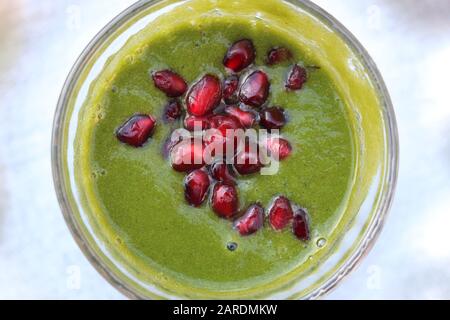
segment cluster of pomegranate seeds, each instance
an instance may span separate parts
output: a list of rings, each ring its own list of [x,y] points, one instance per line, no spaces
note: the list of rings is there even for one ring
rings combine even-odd
[[[117,129],[116,133],[116,137],[122,142],[135,147],[140,147],[144,145],[153,133],[156,123],[156,119],[149,115],[138,114],[133,116],[124,123],[121,127]]]
[[[299,240],[306,241],[310,240],[309,219],[306,210],[290,202],[290,200],[283,196],[279,196],[273,199],[271,207],[269,209],[269,221],[272,228],[277,231],[281,231],[285,229],[290,226],[292,227],[292,232]]]
[[[254,203],[241,212],[237,186],[237,177],[259,173],[264,166],[260,158],[259,149],[264,147],[274,159],[284,160],[292,154],[292,146],[288,140],[275,134],[272,130],[281,129],[287,124],[286,111],[282,107],[268,105],[271,85],[270,80],[266,72],[254,66],[256,51],[252,41],[248,39],[243,39],[236,42],[228,49],[223,60],[223,65],[229,74],[223,78],[213,74],[203,75],[199,80],[189,86],[180,75],[171,70],[152,72],[151,76],[155,86],[170,98],[164,107],[162,117],[163,123],[174,123],[183,118],[183,125],[190,133],[189,139],[175,131],[163,142],[162,151],[165,158],[169,158],[171,166],[175,171],[186,173],[184,181],[184,193],[187,203],[194,207],[200,207],[209,199],[210,205],[214,213],[221,218],[234,220],[234,228],[241,236],[249,236],[263,228],[266,217],[273,230],[280,231],[291,225],[292,231],[297,238],[303,241],[310,239],[308,214],[305,210],[292,203],[284,195],[274,198],[266,214],[264,207],[259,203]],[[152,115],[138,114],[127,120],[116,132],[117,138],[122,142],[134,147],[142,147],[153,134],[157,121]],[[250,144],[248,140],[240,141],[234,135],[234,130],[247,130],[258,125],[271,133],[262,144]],[[290,90],[300,90],[307,80],[307,70],[295,63],[288,72],[285,87]],[[276,47],[267,52],[266,63],[270,66],[291,62],[293,55],[290,50],[284,47]],[[221,157],[231,161],[231,163],[216,161],[210,165],[206,155],[209,147],[222,143],[226,148],[223,155],[213,154],[214,158]],[[195,131],[213,129],[214,134],[197,138]],[[227,150],[229,139],[234,139],[234,150]],[[237,243],[231,243],[228,248],[232,251],[237,249]]]

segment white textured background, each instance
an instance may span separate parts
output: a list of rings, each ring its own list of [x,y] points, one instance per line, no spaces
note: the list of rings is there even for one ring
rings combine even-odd
[[[84,257],[72,239],[60,213],[52,185],[50,159],[50,143],[52,119],[58,95],[69,69],[90,39],[110,20],[134,1],[127,0],[0,0],[0,298],[51,299],[123,299],[121,295],[96,273]],[[316,0],[315,2],[331,13],[352,31],[368,50],[380,68],[392,96],[399,125],[401,153],[399,184],[396,199],[385,228],[376,246],[359,268],[346,279],[328,298],[335,299],[366,298],[370,299],[425,298],[450,299],[450,17],[450,0]]]

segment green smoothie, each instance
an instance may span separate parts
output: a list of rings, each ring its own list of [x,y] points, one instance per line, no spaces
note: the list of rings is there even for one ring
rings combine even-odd
[[[349,77],[349,65],[334,63],[343,59],[348,52],[336,52],[332,45],[339,38],[308,15],[297,12],[289,5],[276,1],[245,0],[240,2],[195,0],[183,5],[156,19],[134,36],[109,60],[91,88],[80,115],[75,148],[75,173],[83,201],[97,236],[126,269],[140,279],[168,293],[185,297],[262,297],[288,285],[292,280],[312,272],[337,244],[341,234],[355,213],[358,205],[350,202],[359,197],[353,193],[357,178],[360,140],[357,121],[353,116],[351,95],[365,97],[367,104],[373,103],[364,92],[368,87]],[[179,123],[165,125],[161,120],[167,97],[153,85],[150,74],[154,70],[171,69],[191,83],[208,72],[223,78],[227,73],[222,63],[224,54],[233,42],[243,38],[252,39],[256,49],[256,65],[268,75],[271,82],[270,105],[283,106],[290,120],[282,130],[293,146],[292,156],[280,163],[280,171],[274,176],[253,175],[238,179],[240,206],[244,208],[257,201],[267,207],[273,197],[282,194],[310,211],[311,242],[302,242],[295,238],[290,230],[276,232],[267,227],[250,237],[241,237],[232,227],[232,222],[217,217],[207,203],[196,209],[185,203],[182,182],[184,175],[173,171],[161,152],[165,139]],[[152,114],[158,121],[153,137],[141,148],[134,148],[119,142],[114,135],[116,129],[132,115],[137,113]],[[316,67],[310,69],[307,82],[301,91],[287,91],[284,86],[288,63],[268,67],[265,62],[267,52],[276,45],[288,48],[299,65]],[[314,32],[318,38],[328,38],[329,47],[318,47],[306,40]],[[357,83],[351,94],[342,83]],[[232,241],[239,246],[231,252],[227,246]],[[376,145],[377,137],[366,140]]]

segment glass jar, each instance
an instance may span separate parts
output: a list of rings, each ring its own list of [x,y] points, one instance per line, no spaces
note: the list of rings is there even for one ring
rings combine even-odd
[[[345,276],[349,274],[369,251],[380,232],[393,198],[398,168],[398,136],[394,112],[389,95],[377,67],[363,47],[347,29],[329,14],[309,1],[303,0],[282,1],[300,16],[307,17],[320,28],[338,37],[337,45],[342,46],[342,55],[352,57],[343,63],[343,68],[364,80],[378,101],[376,109],[366,113],[358,109],[357,102],[351,112],[360,126],[354,129],[360,134],[359,146],[361,155],[358,159],[359,163],[360,173],[370,175],[369,179],[357,186],[359,194],[355,206],[356,213],[346,224],[345,230],[333,245],[334,249],[319,262],[314,270],[302,277],[295,278],[289,285],[261,297],[264,298],[291,299],[313,299],[321,297],[334,288]],[[148,0],[137,2],[114,19],[92,40],[76,62],[69,75],[62,91],[58,104],[54,122],[52,146],[52,165],[56,192],[65,219],[73,236],[83,252],[96,269],[114,286],[128,297],[145,299],[158,298],[181,298],[176,293],[166,292],[153,284],[143,281],[131,270],[120,263],[96,234],[80,201],[74,177],[74,141],[78,123],[78,115],[87,94],[90,83],[95,80],[108,58],[120,49],[130,37],[144,28],[152,21],[176,8],[198,0]],[[379,135],[377,150],[371,150],[372,146],[365,141],[365,122],[369,123],[374,115],[379,118],[375,128]],[[324,43],[318,43],[312,38],[308,40],[320,50]],[[324,239],[320,239],[316,244],[322,247]],[[213,295],[203,298],[217,298]]]

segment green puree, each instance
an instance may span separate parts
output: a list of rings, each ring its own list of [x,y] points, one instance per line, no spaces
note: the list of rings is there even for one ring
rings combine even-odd
[[[189,18],[170,19],[170,14],[155,27],[148,26],[124,46],[115,57],[108,61],[105,69],[91,86],[91,90],[80,117],[76,145],[76,174],[85,204],[89,209],[97,234],[126,268],[138,277],[166,291],[189,297],[231,295],[245,297],[249,293],[261,295],[289,282],[289,278],[312,271],[320,263],[320,258],[333,248],[340,221],[345,214],[355,173],[356,144],[346,100],[336,88],[339,84],[313,50],[298,40],[295,35],[262,20],[234,15],[217,14],[219,8],[233,10],[224,0],[211,15],[193,15]],[[281,163],[279,173],[273,176],[255,175],[239,179],[238,189],[242,209],[257,200],[267,207],[274,196],[281,194],[308,209],[311,218],[312,240],[307,243],[299,242],[289,230],[277,233],[268,226],[253,236],[242,238],[234,231],[230,222],[218,218],[207,204],[200,208],[192,208],[185,203],[183,192],[183,175],[174,171],[161,154],[162,143],[172,130],[182,124],[164,125],[161,120],[163,108],[168,99],[164,94],[155,88],[149,75],[151,71],[168,68],[181,74],[189,84],[206,73],[213,73],[223,77],[225,71],[222,62],[226,50],[233,42],[243,38],[253,39],[257,50],[256,65],[268,74],[271,81],[270,104],[285,107],[290,120],[281,133],[293,143],[294,151],[291,157]],[[267,67],[264,62],[267,51],[275,46],[285,46],[294,53],[295,61],[306,66],[316,65],[322,68],[310,72],[308,81],[302,91],[288,92],[284,89],[284,80],[290,64]],[[135,113],[150,113],[159,119],[154,137],[142,148],[134,148],[120,143],[114,135],[115,129]],[[281,14],[290,9],[271,0],[268,9]],[[238,243],[238,249],[232,253],[226,247],[230,241]],[[196,1],[198,11],[209,9],[205,1]],[[324,247],[317,245],[319,239],[327,241]],[[247,1],[248,8],[257,1]],[[285,15],[286,22],[295,18]]]

